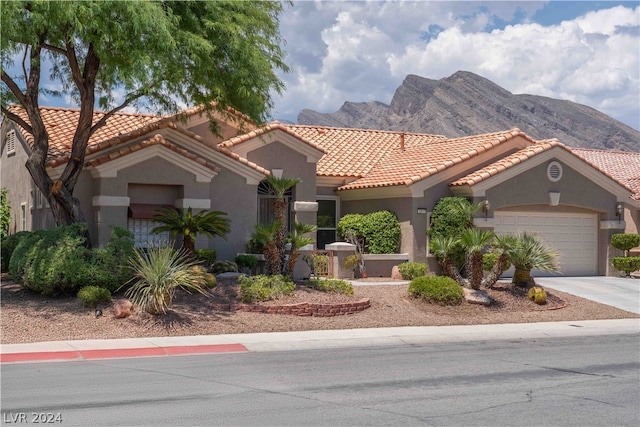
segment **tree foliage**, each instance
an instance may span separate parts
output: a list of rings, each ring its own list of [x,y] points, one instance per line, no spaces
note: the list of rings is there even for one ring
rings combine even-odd
[[[7,197],[8,190],[5,188],[1,188],[0,191],[0,236],[3,240],[8,234],[9,228],[11,220],[11,207]]]
[[[226,115],[230,106],[257,122],[265,121],[273,104],[272,93],[281,93],[284,87],[276,74],[277,70],[288,71],[284,58],[278,20],[282,10],[281,3],[273,1],[248,2],[234,1],[56,1],[5,1],[1,2],[0,25],[2,113],[33,136],[33,146],[26,166],[40,191],[46,196],[58,225],[82,221],[84,217],[73,191],[85,163],[84,159],[89,138],[115,113],[129,107],[144,108],[158,112],[177,112],[180,105],[202,105],[209,116],[215,111]],[[42,94],[70,96],[80,111],[69,159],[59,179],[54,181],[45,170],[50,140],[38,107]],[[24,108],[29,120],[23,120],[8,108],[8,102],[15,102]],[[55,91],[41,87],[41,76],[45,71],[57,86]],[[107,113],[95,123],[93,115],[96,106]]]

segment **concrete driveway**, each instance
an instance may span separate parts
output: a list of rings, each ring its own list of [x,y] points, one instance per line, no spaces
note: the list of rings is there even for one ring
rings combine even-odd
[[[593,277],[535,277],[536,283],[543,287],[546,287],[619,308],[634,313],[640,314],[640,279],[598,276]]]

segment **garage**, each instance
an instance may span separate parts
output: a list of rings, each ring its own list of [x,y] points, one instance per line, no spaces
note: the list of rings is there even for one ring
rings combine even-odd
[[[534,232],[541,236],[556,250],[560,253],[560,261],[562,269],[562,275],[569,276],[584,276],[597,275],[597,241],[598,223],[596,214],[525,212],[496,212],[494,216],[495,222],[495,229],[496,234],[514,233],[521,230]],[[549,272],[534,271],[534,276],[557,275]]]

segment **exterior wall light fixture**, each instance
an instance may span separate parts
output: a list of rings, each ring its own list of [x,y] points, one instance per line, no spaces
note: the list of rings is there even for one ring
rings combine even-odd
[[[486,222],[488,218],[488,214],[491,207],[489,201],[485,199],[482,205],[482,210],[485,216],[485,220]]]
[[[615,214],[618,219],[619,223],[621,221],[624,215],[624,207],[622,203],[617,203],[616,206],[615,210]]]

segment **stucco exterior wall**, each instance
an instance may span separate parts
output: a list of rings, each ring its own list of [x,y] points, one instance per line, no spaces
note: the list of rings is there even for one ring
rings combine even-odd
[[[1,138],[0,177],[1,181],[0,185],[8,190],[7,199],[11,207],[11,222],[9,228],[9,234],[14,234],[15,232],[22,231],[21,216],[21,204],[25,203],[26,209],[26,230],[33,230],[33,224],[31,190],[33,183],[30,175],[24,165],[28,158],[26,142],[22,140],[19,132],[16,132],[15,152],[11,154],[7,153],[6,140],[6,133],[14,129],[6,119],[2,126],[0,134]]]

